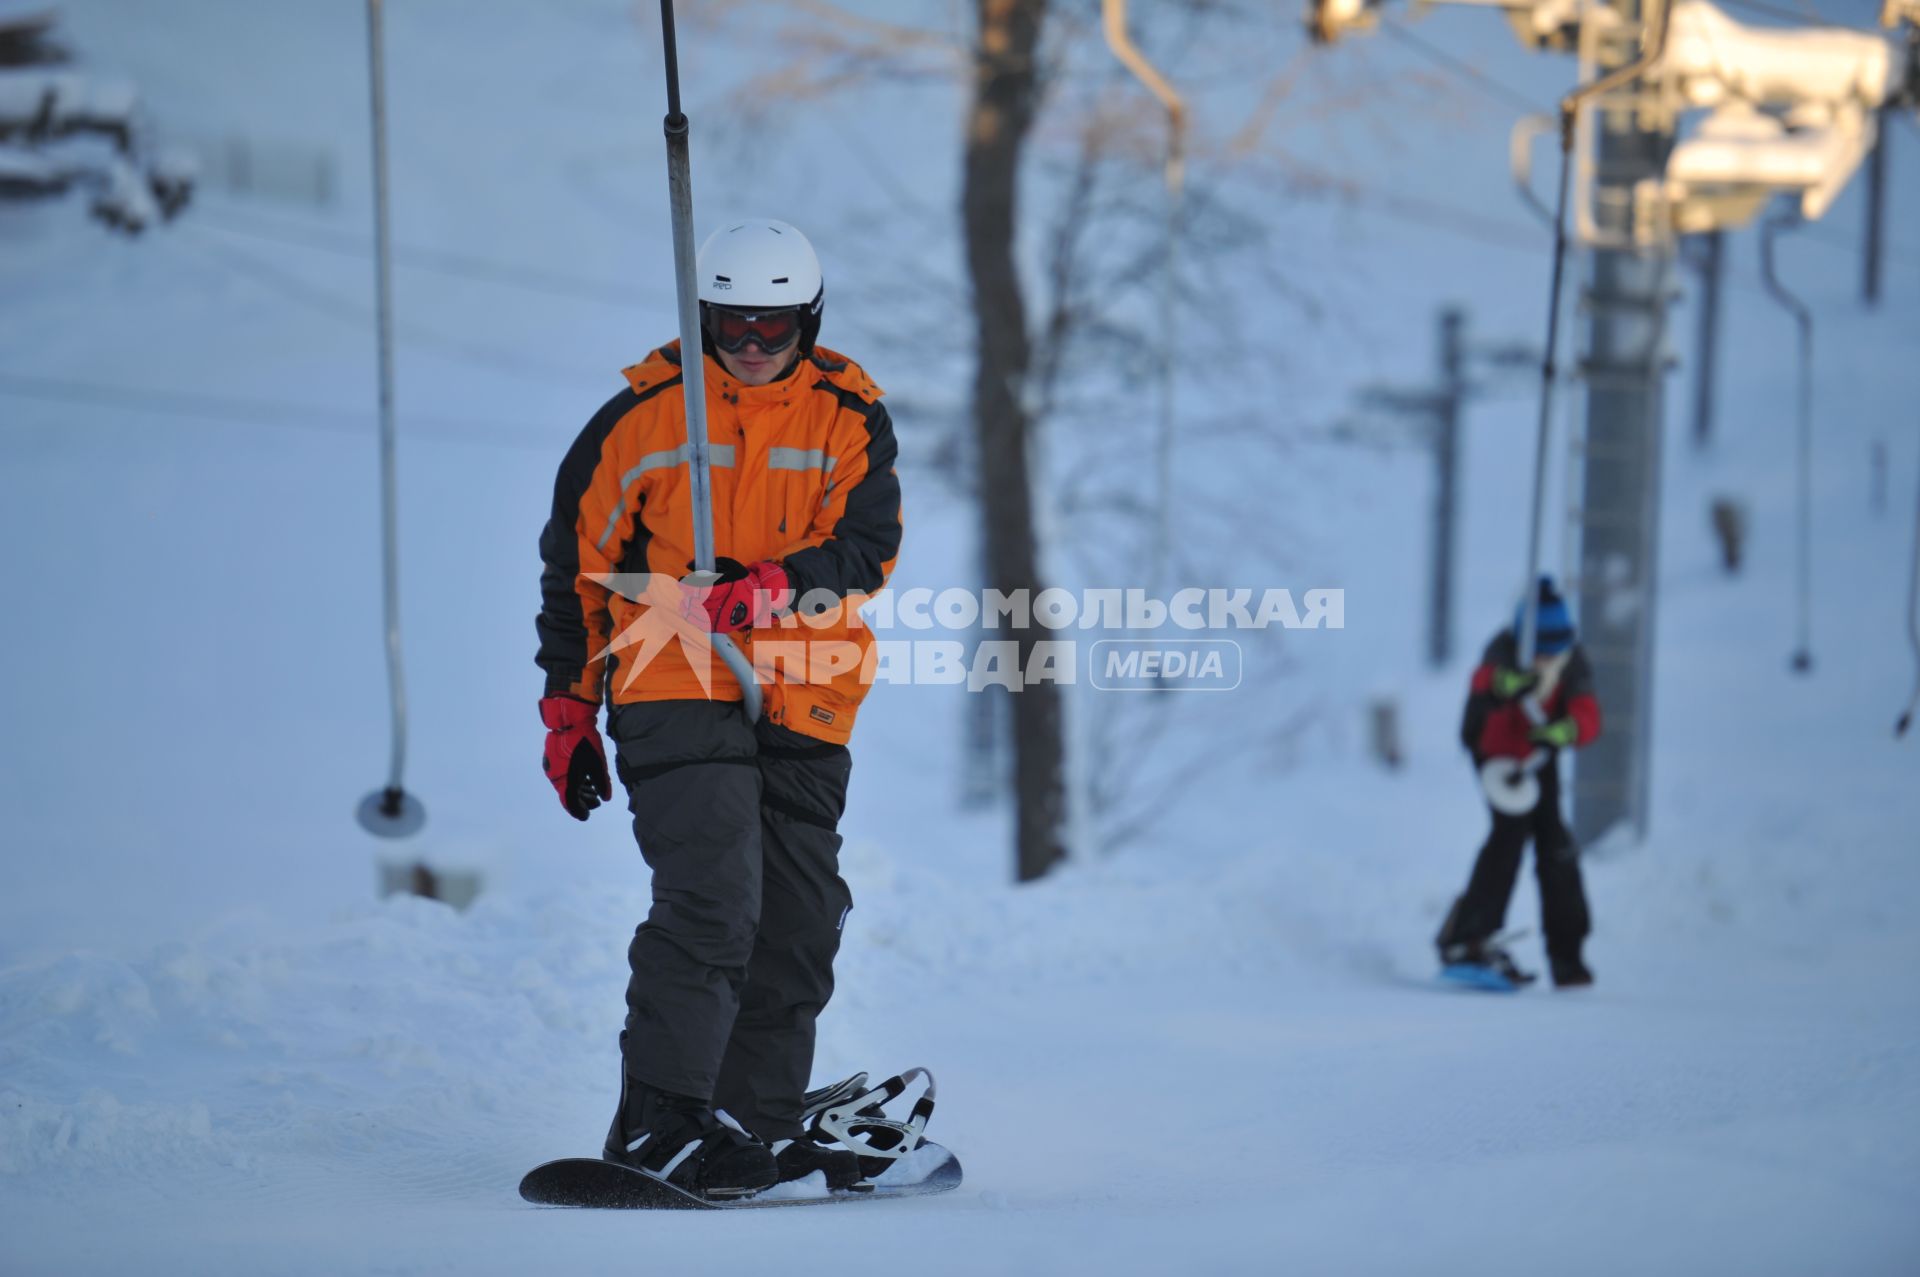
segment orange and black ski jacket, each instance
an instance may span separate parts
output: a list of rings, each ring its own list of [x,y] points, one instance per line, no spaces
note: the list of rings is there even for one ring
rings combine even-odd
[[[826,741],[846,743],[873,670],[872,638],[854,613],[861,599],[882,589],[895,563],[902,533],[896,440],[880,390],[857,364],[818,346],[785,377],[765,386],[744,385],[706,354],[705,371],[715,553],[745,563],[768,559],[782,563],[807,616],[803,625],[792,618],[736,635],[763,683],[764,713],[771,721]],[[678,341],[624,371],[629,386],[610,400],[579,435],[558,470],[550,518],[541,537],[543,607],[536,622],[547,693],[615,703],[680,699],[739,700],[740,687],[701,644],[635,642],[648,607],[628,585],[640,573],[676,580],[686,575],[693,556],[690,470]],[[837,601],[819,612],[815,600]]]

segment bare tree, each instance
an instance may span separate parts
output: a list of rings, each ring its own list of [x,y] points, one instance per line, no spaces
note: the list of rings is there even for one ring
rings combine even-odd
[[[978,35],[973,54],[972,97],[965,124],[962,214],[966,261],[973,290],[977,340],[973,401],[988,585],[1037,597],[1042,585],[1034,522],[1028,382],[1033,353],[1014,253],[1018,180],[1022,157],[1042,92],[1037,56],[1048,5],[1042,0],[977,0]],[[1017,692],[1013,707],[1017,880],[1036,880],[1066,856],[1066,801],[1063,704],[1058,686],[1042,681]],[[1022,669],[1026,668],[1039,634],[1029,625],[1013,631]]]
[[[1095,6],[1050,6],[1043,0],[972,0],[971,32],[874,20],[827,0],[721,0],[720,9],[751,8],[777,57],[757,63],[745,100],[765,112],[775,103],[842,94],[865,84],[959,81],[966,87],[960,225],[966,281],[932,278],[918,265],[892,303],[950,315],[969,290],[977,331],[970,404],[924,404],[952,424],[936,452],[965,496],[979,503],[984,584],[1000,590],[1138,585],[1162,526],[1138,460],[1152,451],[1156,418],[1141,406],[1157,375],[1174,376],[1203,392],[1181,400],[1176,535],[1164,550],[1172,579],[1212,585],[1270,582],[1299,567],[1304,538],[1264,477],[1296,472],[1309,426],[1298,389],[1316,384],[1315,342],[1335,341],[1350,326],[1288,243],[1287,219],[1309,204],[1390,202],[1290,153],[1281,139],[1354,116],[1350,85],[1329,82],[1298,54],[1299,33],[1262,6],[1195,0],[1145,10],[1141,37],[1177,82],[1200,88],[1179,237],[1180,281],[1172,296],[1184,331],[1177,370],[1163,357],[1169,222],[1162,181],[1164,117],[1104,47]],[[1077,793],[1089,807],[1080,854],[1142,838],[1222,758],[1283,760],[1327,709],[1310,693],[1277,706],[1270,697],[1090,697],[1074,702]],[[1032,881],[1068,854],[1067,692],[1043,682],[1011,695],[989,688],[1011,729],[1017,879]],[[940,236],[939,212],[886,185],[884,163],[872,166],[889,206]],[[1295,667],[1287,635],[1246,635],[1271,678]],[[868,338],[925,355],[920,326],[891,314]],[[1203,90],[1229,79],[1265,89],[1222,114]],[[1024,668],[1042,634],[1014,633]],[[1017,270],[1016,244],[1038,267],[1024,282]],[[1422,88],[1389,83],[1396,99]]]

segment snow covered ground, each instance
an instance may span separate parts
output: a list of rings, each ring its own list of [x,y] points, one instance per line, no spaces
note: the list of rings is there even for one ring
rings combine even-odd
[[[336,148],[343,194],[331,210],[266,209],[216,197],[137,245],[106,239],[70,207],[0,208],[0,514],[12,604],[0,642],[0,847],[0,1273],[463,1273],[614,1268],[843,1272],[882,1257],[924,1272],[1912,1272],[1920,1262],[1920,933],[1920,759],[1886,730],[1911,677],[1902,631],[1910,498],[1919,461],[1920,145],[1897,129],[1888,306],[1868,315],[1852,300],[1857,193],[1782,262],[1820,314],[1816,675],[1791,679],[1791,328],[1759,295],[1746,239],[1729,299],[1721,439],[1708,458],[1686,447],[1677,378],[1667,473],[1653,837],[1591,865],[1596,990],[1495,1000],[1433,989],[1428,941],[1483,832],[1484,814],[1452,738],[1465,669],[1417,673],[1425,477],[1418,458],[1307,444],[1274,491],[1313,515],[1299,571],[1348,590],[1348,629],[1290,645],[1291,676],[1249,677],[1246,696],[1297,733],[1221,759],[1135,844],[1015,891],[1002,814],[955,809],[963,697],[950,688],[879,688],[860,724],[845,870],[856,898],[816,1074],[931,1064],[942,1084],[936,1130],[966,1161],[967,1185],[948,1197],[840,1211],[659,1218],[531,1210],[512,1191],[528,1165],[597,1147],[612,1096],[625,941],[646,900],[646,880],[617,811],[575,827],[534,772],[533,547],[557,456],[627,362],[669,327],[650,28],[619,0],[540,6],[422,0],[391,4],[400,277],[404,583],[415,731],[410,779],[432,813],[421,854],[488,875],[471,911],[373,895],[378,847],[349,818],[385,769],[377,585],[358,6],[182,0],[157,24],[136,4],[69,4],[73,45],[140,83],[163,120]],[[1358,205],[1294,252],[1355,349],[1312,368],[1302,393],[1336,405],[1362,380],[1426,376],[1434,306],[1462,298],[1487,336],[1527,337],[1544,295],[1543,245],[1504,189],[1504,112],[1455,106],[1340,145],[1338,158],[1375,185],[1469,207],[1514,236],[1465,236]],[[794,148],[725,126],[695,161],[703,209],[791,207],[794,221],[874,235],[871,259],[819,234],[836,289],[826,338],[859,351],[912,229],[881,233],[904,188],[936,214],[951,206],[951,95],[886,85],[857,101],[824,100]],[[1499,622],[1518,567],[1531,410],[1523,395],[1475,405],[1468,439],[1460,645],[1468,656]],[[965,581],[968,512],[938,481],[910,473],[902,587]],[[1546,98],[1567,66],[1521,55],[1487,15],[1450,14],[1421,31]],[[1361,706],[1382,687],[1404,696],[1409,762],[1390,775],[1364,759]],[[1719,575],[1704,509],[1723,490],[1748,500],[1756,527],[1747,574]],[[872,186],[815,183],[807,160],[828,136],[885,162]],[[954,388],[870,360],[900,401],[953,402]],[[1873,442],[1889,449],[1891,510],[1867,501]],[[693,30],[688,75],[718,67],[719,32]],[[1374,70],[1400,65],[1386,40],[1355,54]]]

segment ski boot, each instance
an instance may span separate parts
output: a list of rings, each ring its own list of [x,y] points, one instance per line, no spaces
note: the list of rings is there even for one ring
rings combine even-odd
[[[1566,955],[1549,954],[1551,980],[1556,989],[1584,988],[1593,985],[1595,977],[1578,954]]]
[[[798,1138],[781,1139],[770,1144],[779,1172],[779,1182],[784,1183],[800,1180],[817,1171],[822,1174],[830,1191],[870,1191],[871,1187],[857,1155],[820,1127],[817,1118],[830,1107],[862,1094],[867,1074],[860,1073],[843,1081],[808,1092],[803,1097],[801,1119],[804,1129]]]
[[[823,1175],[826,1186],[830,1191],[872,1191],[861,1158],[829,1138],[824,1140],[809,1130],[797,1138],[780,1140],[771,1145],[778,1171],[778,1182],[786,1183],[803,1179],[817,1171]]]
[[[1537,975],[1520,968],[1505,949],[1492,940],[1472,942],[1456,942],[1441,946],[1442,978],[1450,982],[1488,991],[1513,992],[1537,980]]]
[[[713,1111],[708,1102],[629,1081],[624,1070],[624,1049],[621,1096],[602,1154],[604,1160],[620,1163],[705,1198],[725,1199],[749,1196],[781,1180],[775,1154],[763,1143]]]

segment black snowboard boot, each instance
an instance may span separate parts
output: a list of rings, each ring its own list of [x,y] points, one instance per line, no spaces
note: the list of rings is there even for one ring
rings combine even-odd
[[[671,1094],[626,1078],[623,1054],[621,1099],[603,1150],[603,1159],[624,1164],[703,1197],[730,1198],[745,1196],[774,1185],[781,1177],[775,1158],[768,1147],[737,1126],[722,1121],[705,1100]]]
[[[856,1188],[864,1182],[862,1160],[851,1150],[818,1141],[807,1134],[795,1139],[778,1141],[772,1146],[781,1183],[802,1179],[816,1171],[823,1173],[828,1190],[837,1191]]]
[[[1443,968],[1474,968],[1487,972],[1489,986],[1502,980],[1515,989],[1536,981],[1537,975],[1519,968],[1509,953],[1498,944],[1490,941],[1444,943],[1440,948],[1440,957]]]
[[[1568,955],[1550,955],[1550,969],[1553,986],[1561,989],[1589,987],[1594,983],[1594,976],[1578,954]]]

